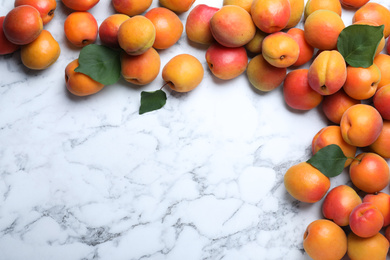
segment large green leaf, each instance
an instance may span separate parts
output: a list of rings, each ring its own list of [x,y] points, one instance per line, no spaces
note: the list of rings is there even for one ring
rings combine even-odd
[[[156,91],[150,92],[142,91],[141,94],[141,104],[139,110],[139,114],[141,114],[162,108],[166,103],[167,97],[166,98],[166,93],[162,90],[161,89]]]
[[[316,168],[321,172],[328,177],[334,177],[340,174],[344,170],[344,166],[347,159],[343,152],[339,146],[335,144],[331,144],[321,149],[314,154],[307,162]]]

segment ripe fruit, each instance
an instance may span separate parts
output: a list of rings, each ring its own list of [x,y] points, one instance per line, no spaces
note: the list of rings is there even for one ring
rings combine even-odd
[[[8,12],[4,19],[3,24],[3,30],[4,34],[8,40],[12,43],[18,45],[22,45],[27,44],[31,42],[37,38],[41,32],[43,28],[43,23],[40,14],[37,9],[29,5],[23,5],[14,8]]]
[[[350,177],[353,184],[358,188],[365,192],[369,193],[373,193],[378,192],[382,190],[389,185],[390,178],[390,172],[388,164],[384,158],[377,154],[368,152],[359,154],[356,158],[351,164],[349,170]]]
[[[150,83],[158,76],[160,69],[161,62],[160,57],[158,53],[154,48],[149,48],[145,53],[138,55],[129,55],[123,51],[121,54],[121,73],[125,80],[136,85],[145,85]]]
[[[1,16],[3,17],[0,17],[0,55],[2,55],[9,54],[14,52],[20,48],[20,46],[12,43],[8,40],[4,34],[3,29],[3,23],[5,16]]]
[[[262,51],[262,42],[267,35],[267,34],[263,32],[259,29],[256,29],[256,31],[255,35],[252,39],[252,40],[248,42],[245,46],[246,50],[252,53],[257,54],[261,53]]]
[[[57,4],[55,0],[15,0],[14,6],[16,7],[22,5],[30,5],[37,9],[39,11],[43,24],[44,25],[51,21],[53,19],[55,11]]]
[[[351,260],[356,260],[377,259],[381,259],[385,260],[389,249],[389,241],[380,233],[368,238],[363,238],[358,236],[351,231],[348,236],[348,255]]]
[[[180,13],[188,11],[191,7],[195,1],[196,0],[159,0],[159,3],[163,6],[175,12]]]
[[[272,90],[276,88],[282,84],[286,76],[287,70],[286,68],[278,68],[271,65],[265,60],[261,53],[250,60],[247,67],[247,75],[248,79],[252,85],[257,89],[261,91],[267,92]]]
[[[370,194],[366,194],[363,199],[363,202],[370,202],[378,208],[382,214],[384,218],[384,222],[383,227],[388,226],[390,223],[390,195],[384,192],[377,192],[379,193]]]
[[[118,41],[120,46],[127,54],[132,55],[138,55],[143,53],[153,46],[155,39],[156,35],[156,31],[154,25],[149,19],[144,16],[137,15],[130,18],[123,22],[119,28],[118,33]]]
[[[74,46],[79,47],[83,47],[90,44],[95,42],[97,38],[98,32],[98,25],[96,20],[93,15],[88,12],[74,12],[69,15],[65,20],[64,25],[64,30],[66,37]]]
[[[381,115],[383,119],[388,120],[390,120],[390,84],[385,86],[384,86],[378,90],[375,94],[373,99],[374,105],[374,106],[378,111]]]
[[[338,225],[333,222],[329,220],[324,219],[320,219],[314,221],[308,225],[304,234],[303,247],[307,254],[313,259],[323,260],[328,259],[342,259],[347,251],[347,237],[344,231]]]
[[[366,4],[369,0],[340,0],[341,4],[346,7],[349,8],[359,8]]]
[[[348,108],[356,104],[360,104],[362,102],[358,100],[356,100],[347,95],[343,89],[340,89],[340,90],[333,94],[325,96],[322,102],[322,109],[325,115],[328,119],[334,123],[339,124],[344,113]]]
[[[120,47],[118,40],[118,31],[121,24],[125,21],[130,18],[128,15],[122,14],[113,14],[108,17],[100,24],[98,34],[99,32],[99,37],[103,45],[113,48],[119,49]]]
[[[332,220],[339,226],[349,226],[349,217],[351,213],[354,208],[362,203],[362,200],[356,192],[356,191],[349,186],[345,185],[340,185],[330,190],[326,196],[322,205],[322,212],[325,218]]]
[[[367,68],[347,66],[347,77],[343,88],[347,95],[348,95],[354,99],[358,100],[362,100],[371,98],[375,93],[381,77],[381,73],[378,67],[374,64]]]
[[[99,1],[100,0],[82,0],[84,1],[76,0],[61,0],[64,5],[73,10],[78,11],[87,11],[96,5]]]
[[[251,5],[252,7],[253,0],[223,0],[223,6],[228,5],[235,5],[239,6],[245,10],[249,13],[251,12]]]
[[[57,60],[60,55],[61,50],[59,43],[55,40],[50,32],[46,30],[43,30],[36,40],[30,43],[21,47],[21,60],[25,66],[31,69],[38,70],[42,70],[47,68],[53,64]]]
[[[289,0],[290,8],[290,17],[286,26],[285,27],[286,29],[295,27],[300,21],[302,17],[302,15],[304,11],[305,1],[303,0]]]
[[[379,25],[384,25],[384,37],[387,38],[390,34],[390,10],[384,6],[378,3],[373,2],[369,2],[363,6],[358,9],[354,14],[352,22],[354,23],[361,20],[371,20],[375,22]]]
[[[256,28],[253,22],[250,14],[242,8],[238,6],[232,5],[227,5],[229,6],[224,6],[214,14],[210,20],[210,28],[213,36],[217,42],[226,47],[239,47],[243,46],[249,42],[254,36],[256,32]]]
[[[97,93],[98,92],[103,89],[104,85],[94,80],[90,77],[85,74],[73,71],[79,66],[78,59],[76,59],[69,63],[65,69],[65,80],[68,91],[75,95],[80,96],[85,96]]]
[[[300,66],[308,62],[312,59],[314,52],[314,48],[310,45],[307,42],[304,37],[304,32],[302,29],[298,28],[292,28],[287,31],[287,34],[291,35],[298,44],[299,48],[299,53],[297,61],[292,65],[295,66]]]
[[[204,44],[211,44],[214,40],[210,28],[210,20],[213,15],[219,10],[219,8],[213,7],[203,4],[199,4],[193,8],[190,12],[187,17],[186,24],[186,34],[189,40],[197,43]]]
[[[352,106],[345,111],[340,122],[340,125],[343,138],[346,142],[354,146],[363,147],[371,145],[378,137],[381,131],[383,126],[383,122],[382,118],[377,110],[373,107],[366,104],[359,104]]]
[[[251,14],[253,21],[257,27],[261,30],[266,33],[271,33],[275,32],[280,31],[286,27],[289,21],[291,14],[291,9],[290,5],[289,0],[254,0],[251,9]]]
[[[379,232],[383,226],[384,221],[383,216],[379,209],[375,207],[375,205],[370,202],[364,202],[355,207],[352,211],[349,217],[349,225],[353,233],[360,237],[366,238],[371,237],[379,233]]]
[[[282,32],[275,32],[265,37],[262,43],[262,53],[265,60],[275,67],[284,68],[288,67],[292,65],[297,61],[299,54],[299,45],[292,36],[286,33]]]
[[[246,51],[244,47],[229,48],[221,45],[217,43],[214,43],[207,49],[205,57],[209,68],[213,75],[220,79],[227,80],[232,79],[238,76],[243,73],[246,69],[248,64],[248,59]]]
[[[386,158],[390,158],[390,121],[385,120],[383,123],[383,127],[381,132],[379,136],[374,143],[370,145],[371,150],[383,157]]]
[[[112,4],[115,10],[119,13],[131,16],[139,15],[146,11],[151,5],[152,4],[152,0],[143,0],[141,1],[137,0],[111,0]]]
[[[144,16],[151,21],[154,26],[156,31],[156,35],[155,40],[152,46],[157,49],[166,49],[174,45],[180,38],[182,34],[184,26],[178,16],[172,11],[166,8],[162,7],[157,7],[148,11]]]
[[[175,91],[180,92],[187,92],[192,90],[200,84],[203,79],[204,74],[204,70],[202,65],[197,58],[191,55],[187,54],[179,54],[174,57],[165,65],[163,69],[162,74],[163,79],[170,88]]]
[[[310,203],[314,203],[322,199],[330,188],[330,180],[316,168],[306,162],[302,162],[292,166],[288,169],[284,176],[284,184],[287,191],[291,196],[300,201]]]
[[[304,11],[304,15],[305,19],[312,13],[315,11],[320,10],[329,10],[334,12],[341,16],[342,12],[342,8],[341,5],[340,0],[330,0],[326,1],[320,0],[308,0],[306,3]]]
[[[377,87],[378,90],[382,87],[386,85],[390,84],[390,73],[387,72],[390,71],[390,55],[379,53],[381,54],[376,55],[374,59],[374,64],[378,67],[381,72],[381,79]]]

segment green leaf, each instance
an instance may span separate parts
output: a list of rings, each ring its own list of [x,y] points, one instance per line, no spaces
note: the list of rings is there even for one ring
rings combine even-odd
[[[383,36],[384,25],[379,26],[375,26],[359,24],[354,24],[347,27],[343,29],[338,38],[337,47],[338,51],[341,53],[345,60],[350,66],[355,67],[361,67],[366,68],[372,65],[377,48]]]
[[[343,152],[339,146],[335,144],[331,144],[321,149],[308,160],[307,162],[316,168],[321,172],[328,177],[334,177],[340,174],[344,170],[344,166],[347,159]]]
[[[142,91],[141,94],[141,103],[139,111],[139,114],[141,114],[162,108],[165,104],[167,99],[166,94],[163,90],[158,90],[156,91],[150,92]]]
[[[93,44],[91,44],[84,47],[81,51],[78,58],[79,62],[79,66],[74,71],[79,72],[85,74],[89,76],[93,79],[105,85],[115,84],[119,79],[121,74],[120,51],[117,51],[105,46]]]

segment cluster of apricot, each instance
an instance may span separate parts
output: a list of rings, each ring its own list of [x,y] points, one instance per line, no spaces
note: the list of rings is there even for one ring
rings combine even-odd
[[[15,0],[14,8],[8,12],[5,16],[0,17],[0,55],[9,54],[14,52],[20,49],[22,63],[28,68],[36,70],[41,70],[45,69],[54,63],[60,55],[61,50],[59,44],[53,37],[51,33],[42,28],[52,20],[56,6],[56,0]]]

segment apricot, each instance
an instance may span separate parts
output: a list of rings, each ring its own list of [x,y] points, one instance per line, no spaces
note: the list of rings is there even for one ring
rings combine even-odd
[[[287,31],[287,34],[291,35],[298,44],[299,48],[299,53],[297,61],[291,66],[300,66],[307,63],[308,62],[312,59],[314,53],[314,49],[310,44],[309,45],[305,39],[303,30],[299,28],[292,28]]]
[[[287,72],[287,68],[278,68],[273,66],[267,62],[264,58],[262,54],[258,54],[258,55],[251,59],[248,64],[247,69],[247,76],[252,86],[261,91],[266,92],[270,91],[276,88],[282,84],[286,76]]]
[[[210,27],[210,20],[213,15],[219,10],[219,8],[213,7],[203,4],[199,4],[193,8],[187,16],[185,28],[188,39],[194,42],[202,44],[211,44],[215,41],[211,32]]]
[[[151,83],[158,75],[160,71],[161,61],[159,53],[152,47],[142,54],[138,55],[129,55],[123,51],[121,54],[121,74],[125,80],[133,84],[138,85],[145,85]]]
[[[384,222],[383,225],[384,227],[389,225],[390,223],[390,195],[384,192],[377,192],[379,193],[370,194],[366,194],[363,199],[363,202],[370,202],[377,207],[382,214],[384,218]]]
[[[385,45],[385,38],[384,35],[378,44],[377,49],[375,55],[375,56],[377,55],[384,49]],[[360,20],[353,23],[356,24],[361,24],[374,26],[378,26],[378,25],[375,21],[369,20]]]
[[[374,152],[385,158],[390,158],[390,121],[388,121],[384,120],[383,125],[382,131],[381,131],[379,136],[376,140],[375,142],[370,145],[370,149]]]
[[[123,22],[119,28],[118,33],[118,41],[120,46],[127,54],[132,55],[139,55],[145,52],[152,47],[155,41],[156,35],[156,30],[153,23],[149,19],[141,15],[137,15],[130,18]]]
[[[374,59],[374,64],[378,67],[381,72],[381,79],[377,87],[378,90],[382,87],[386,85],[390,84],[390,72],[389,74],[390,68],[390,57],[389,55],[380,53],[381,54],[376,55]]]
[[[344,23],[340,16],[336,13],[332,11],[328,10],[317,10],[309,15],[306,20],[304,24],[305,40],[312,46],[321,50],[331,50],[336,49],[337,45],[337,41],[340,33],[345,27]]]
[[[276,32],[266,36],[262,42],[262,54],[265,60],[275,67],[286,68],[293,65],[297,61],[299,54],[300,49],[298,44],[292,36],[284,32]]]
[[[358,236],[351,231],[348,236],[348,249],[347,253],[350,259],[353,260],[379,259],[385,260],[389,249],[389,241],[380,233],[368,238],[363,238]]]
[[[82,0],[84,1],[76,0],[61,0],[64,5],[73,10],[82,12],[90,10],[93,7],[97,4],[98,4],[99,0]]]
[[[238,6],[232,5],[224,6],[214,14],[210,20],[210,28],[213,36],[217,42],[226,47],[240,47],[246,45],[254,36],[256,32],[256,28],[253,22],[250,14],[242,8]]]
[[[131,16],[139,15],[146,11],[151,5],[153,0],[141,0],[143,1],[135,0],[111,0],[112,4],[115,10],[119,13]]]
[[[330,95],[335,93],[340,90],[343,86],[346,80],[347,76],[347,70],[345,61],[342,55],[337,51],[333,50],[331,51],[323,51],[316,57],[312,63],[309,68],[308,76],[309,84],[314,90],[323,95]]]
[[[223,0],[223,6],[228,5],[236,5],[241,7],[249,13],[251,12],[251,8],[253,1],[254,0]]]
[[[104,85],[94,80],[87,75],[79,72],[74,71],[79,65],[78,59],[71,61],[66,67],[65,70],[65,80],[66,86],[69,92],[77,96],[86,96],[94,94],[102,90]]]
[[[187,92],[192,90],[198,86],[201,82],[203,80],[204,72],[203,66],[197,58],[191,55],[187,54],[179,54],[174,57],[165,65],[163,69],[162,74],[163,79],[169,87],[173,90],[177,92]]]
[[[290,17],[285,28],[286,29],[292,28],[296,26],[297,26],[301,19],[304,11],[305,1],[303,0],[289,0],[290,8]]]
[[[61,51],[59,43],[55,40],[50,32],[46,30],[42,30],[41,34],[32,42],[28,44],[21,47],[21,59],[23,64],[27,67],[31,69],[38,70],[42,70],[47,68],[53,64],[57,60],[60,55]]]
[[[235,78],[240,75],[246,70],[248,63],[248,59],[246,51],[244,47],[240,47],[230,48],[223,46],[217,43],[214,43],[207,49],[205,57],[209,68],[213,75],[220,79],[227,80]]]
[[[40,14],[37,9],[32,6],[28,5],[21,5],[23,6],[18,6],[9,11],[5,17],[3,23],[3,32],[9,42],[18,45],[22,45],[27,44],[31,42],[37,38],[43,29],[43,23]]]
[[[390,177],[390,173],[389,166],[384,158],[377,154],[368,152],[363,152],[357,156],[355,160],[351,164],[349,170],[349,174],[352,182],[356,187],[363,191],[367,193],[373,193],[378,192],[382,190],[389,185]]]
[[[130,18],[128,15],[122,14],[113,14],[106,18],[100,25],[98,31],[99,37],[103,45],[116,49],[119,49],[120,47],[118,40],[118,31],[121,24],[125,21]]]
[[[373,97],[376,92],[379,83],[381,78],[381,73],[378,67],[374,64],[367,68],[359,67],[347,66],[347,77],[343,88],[347,95],[348,95],[354,99],[359,100],[369,99],[369,98]]]
[[[362,199],[360,197],[353,188],[347,185],[339,185],[329,191],[324,200],[322,206],[322,212],[325,218],[332,220],[339,226],[349,226],[349,217],[353,209],[357,206],[362,203]]]
[[[288,0],[254,0],[251,9],[251,14],[253,21],[257,27],[261,30],[266,33],[272,33],[280,31],[286,27],[289,21],[291,14],[291,9],[290,4]]]
[[[364,238],[371,237],[379,233],[379,232],[383,226],[384,220],[383,215],[375,205],[370,202],[363,202],[355,207],[352,211],[349,217],[349,225],[353,233],[360,237]]]
[[[388,120],[390,120],[390,84],[385,86],[384,86],[377,91],[374,96],[373,100],[374,106],[378,111],[381,115],[383,119]]]
[[[69,15],[65,20],[64,25],[64,30],[66,38],[75,46],[80,48],[95,42],[97,38],[98,34],[98,26],[97,22],[95,18],[91,13],[84,11],[74,12]]]
[[[163,6],[173,11],[178,13],[182,13],[187,11],[191,8],[195,1],[196,0],[159,0],[159,3]]]
[[[373,107],[369,105],[365,104],[356,104],[347,109],[343,115],[341,119],[340,124],[342,135],[344,140],[351,145],[359,147],[363,147],[371,145],[378,137],[382,129],[383,125],[383,120],[381,116],[377,110]]]
[[[347,95],[343,89],[341,89],[335,93],[331,95],[324,96],[324,98],[322,102],[322,110],[327,118],[332,122],[337,124],[341,124],[340,123],[342,116],[347,109],[352,106],[361,103],[361,101],[359,100],[354,99]]]
[[[323,174],[317,169],[305,161],[297,164],[290,167],[286,172],[284,176],[284,184],[287,191],[292,197],[302,202],[310,203],[314,203],[322,199],[330,188],[330,181],[328,177]]]
[[[347,237],[345,233],[342,228],[333,222],[329,220],[323,219],[319,219],[310,223],[307,227],[304,233],[303,240],[303,247],[306,253],[313,259],[319,260],[338,259],[342,259],[347,252]]]
[[[366,3],[370,1],[368,0],[340,0],[341,4],[346,7],[349,8],[359,8],[366,4]]]
[[[263,32],[259,29],[257,27],[255,35],[252,39],[252,40],[248,42],[245,46],[245,47],[249,52],[253,53],[258,54],[262,52],[262,42],[264,39],[268,34],[267,34]]]
[[[304,11],[304,18],[306,19],[309,15],[315,11],[320,10],[329,10],[334,12],[341,16],[342,12],[342,8],[341,5],[340,0],[329,0],[325,1],[321,0],[308,0],[306,3]]]
[[[283,93],[284,99],[287,105],[292,108],[300,110],[309,110],[314,108],[320,104],[323,98],[323,96],[318,93],[311,88],[308,83],[307,77],[308,69],[297,69],[289,72],[286,77],[284,81],[283,88]]]
[[[4,34],[3,29],[3,23],[5,16],[1,16],[3,17],[0,17],[0,55],[10,54],[18,50],[20,47],[19,45],[12,43],[8,40]]]
[[[359,8],[354,14],[353,17],[353,23],[354,23],[361,20],[371,20],[375,22],[379,25],[384,25],[384,37],[387,38],[390,34],[390,10],[384,6],[378,3],[372,2],[368,2],[368,3]]]
[[[166,49],[174,45],[180,38],[182,34],[184,28],[183,24],[178,16],[172,11],[166,8],[162,7],[157,7],[148,11],[144,16],[149,19],[155,27],[156,33],[155,40],[152,46],[156,49]]]
[[[45,25],[53,19],[57,4],[55,0],[15,0],[14,6],[16,7],[22,5],[30,5],[34,7],[39,11],[43,24],[44,25]]]
[[[330,125],[323,128],[313,137],[311,146],[313,155],[317,153],[321,149],[331,144],[335,144],[339,146],[343,152],[345,156],[349,158],[345,163],[344,167],[348,166],[352,163],[353,159],[351,159],[355,156],[357,149],[356,147],[345,142],[342,136],[340,126],[336,125]]]

